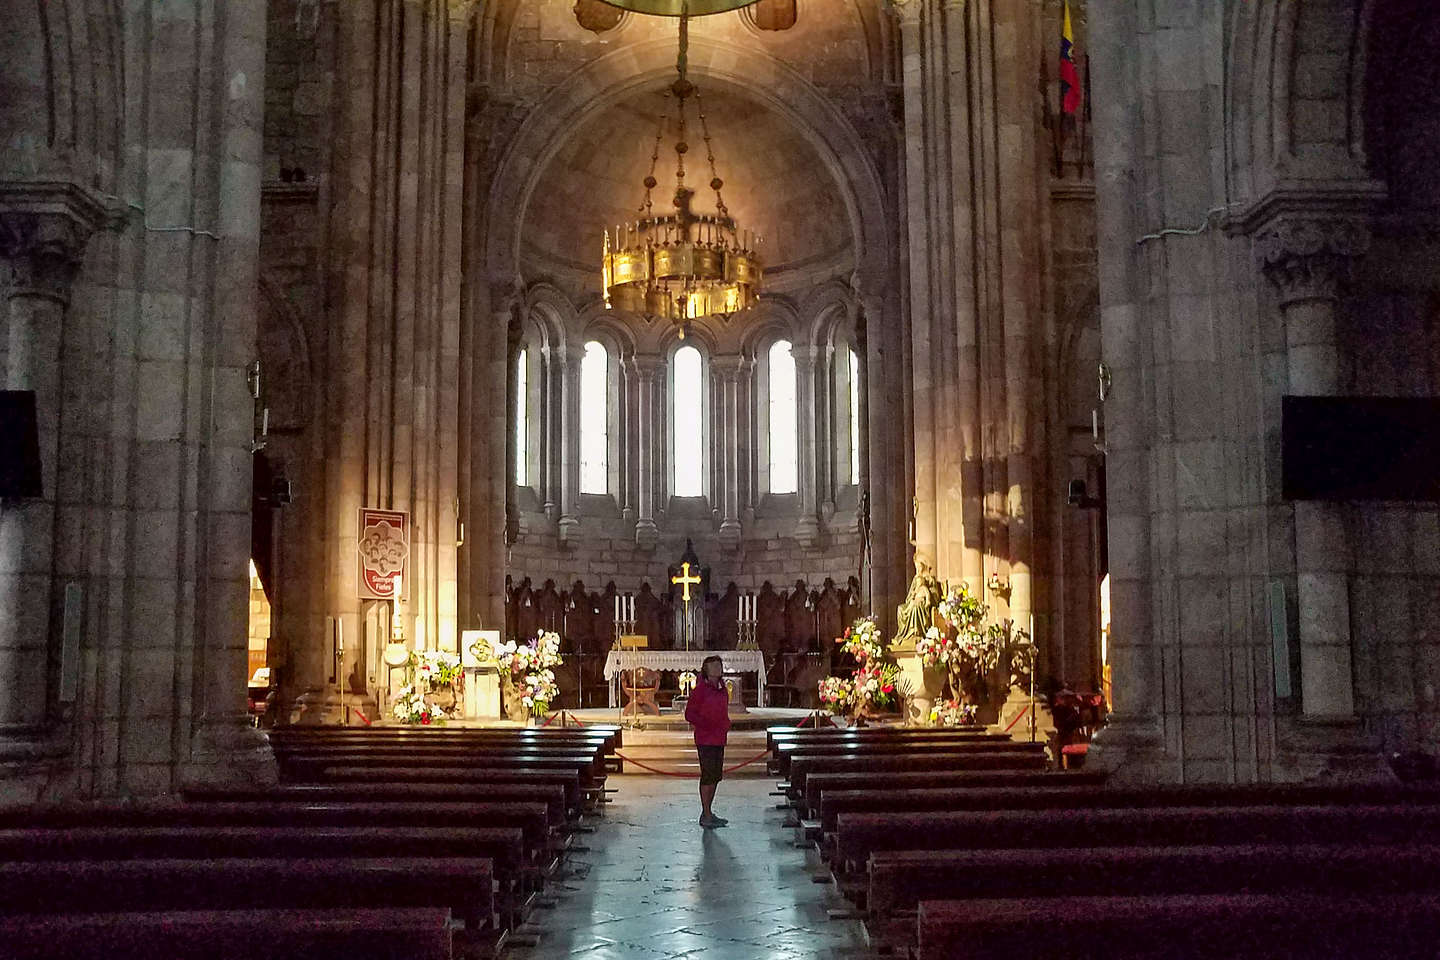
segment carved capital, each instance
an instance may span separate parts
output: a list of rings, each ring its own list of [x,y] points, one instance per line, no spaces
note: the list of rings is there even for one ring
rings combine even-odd
[[[1255,234],[1255,251],[1261,267],[1267,277],[1276,287],[1282,307],[1305,300],[1336,300],[1349,280],[1355,263],[1369,251],[1371,235],[1368,225],[1354,219],[1294,216],[1286,216],[1272,221]]]
[[[65,210],[30,210],[0,209],[0,258],[4,264],[9,295],[45,298],[65,306],[69,300],[72,283],[83,261],[86,245],[94,229],[94,223]]]
[[[661,375],[665,368],[665,362],[662,357],[654,355],[636,355],[632,360],[633,367],[641,383],[651,383]]]
[[[917,25],[921,17],[923,6],[922,0],[890,0],[889,6],[895,12],[902,26]]]

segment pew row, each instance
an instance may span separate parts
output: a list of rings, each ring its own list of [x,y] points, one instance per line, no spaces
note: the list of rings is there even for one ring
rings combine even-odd
[[[1037,915],[1037,903],[1027,898],[921,901],[917,918],[918,960],[967,960],[1003,956],[1053,956],[1091,960],[1209,960],[1216,958],[1267,960],[1419,960],[1434,957],[1434,931],[1440,928],[1440,895],[1427,892],[1384,896],[1264,895],[1185,895],[1142,897],[1067,897],[1044,901],[1042,915]]]
[[[306,910],[278,909],[204,911],[200,910],[0,916],[0,938],[7,960],[73,960],[92,957],[119,960],[288,960],[298,957],[344,956],[347,960],[452,960],[451,912],[443,908],[390,908]]]

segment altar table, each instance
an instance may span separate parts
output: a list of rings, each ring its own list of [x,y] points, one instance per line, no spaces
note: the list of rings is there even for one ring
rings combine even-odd
[[[609,707],[617,707],[619,702],[619,677],[621,672],[637,668],[646,668],[662,672],[692,671],[698,674],[702,663],[709,655],[722,657],[725,673],[756,673],[757,707],[764,707],[765,662],[761,650],[639,650],[612,650],[608,653],[602,674],[609,683]]]

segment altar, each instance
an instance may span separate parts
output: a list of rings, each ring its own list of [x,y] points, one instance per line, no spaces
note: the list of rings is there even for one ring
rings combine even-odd
[[[609,707],[618,707],[620,698],[619,679],[621,672],[637,668],[646,668],[660,672],[675,672],[692,671],[698,675],[702,663],[709,656],[719,656],[724,661],[724,673],[752,673],[756,674],[757,708],[764,707],[765,662],[761,650],[662,650],[629,649],[609,651],[602,674],[609,683]]]

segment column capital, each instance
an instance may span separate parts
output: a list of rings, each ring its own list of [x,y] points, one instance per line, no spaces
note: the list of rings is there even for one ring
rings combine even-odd
[[[724,382],[736,382],[745,371],[747,366],[747,360],[742,354],[729,354],[714,357],[712,361],[713,368]]]
[[[633,356],[630,361],[635,371],[642,381],[648,381],[653,379],[663,371],[666,365],[663,357],[651,354]]]
[[[1271,220],[1254,234],[1254,250],[1262,270],[1278,292],[1282,307],[1306,300],[1336,300],[1350,279],[1355,264],[1368,252],[1371,242],[1371,232],[1368,224],[1357,218],[1286,213]]]
[[[796,363],[798,369],[802,365],[812,365],[821,356],[821,348],[812,345],[802,344],[793,344],[791,350],[791,354]]]
[[[19,182],[0,186],[0,260],[4,260],[11,294],[45,298],[63,305],[68,304],[73,280],[83,261],[86,246],[94,231],[113,219],[104,204],[84,189],[67,182],[43,183]]]
[[[890,0],[889,5],[899,20],[902,27],[917,25],[921,18],[924,4],[923,0]]]

